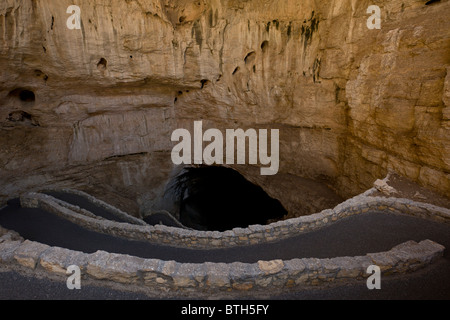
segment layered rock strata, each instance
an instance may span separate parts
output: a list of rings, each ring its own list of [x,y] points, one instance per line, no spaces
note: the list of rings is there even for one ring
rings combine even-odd
[[[367,0],[300,1],[230,0],[193,1],[141,0],[81,0],[76,3],[81,8],[81,29],[70,30],[66,23],[70,16],[66,11],[73,1],[4,0],[0,5],[0,172],[2,202],[23,192],[44,187],[83,189],[137,216],[155,208],[175,167],[170,160],[171,134],[176,128],[191,128],[194,121],[202,119],[206,128],[275,128],[280,130],[280,171],[276,177],[261,177],[254,166],[235,167],[249,180],[261,186],[295,216],[316,212],[335,205],[319,188],[311,187],[312,180],[327,185],[344,198],[357,194],[391,170],[447,195],[450,189],[450,82],[448,53],[450,49],[450,2],[444,0],[427,5],[420,0],[376,1],[381,9],[381,30],[367,28],[367,8],[374,3]]]

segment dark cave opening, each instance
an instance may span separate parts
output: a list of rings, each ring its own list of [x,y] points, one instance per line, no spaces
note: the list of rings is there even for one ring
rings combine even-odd
[[[16,97],[20,99],[20,101],[25,102],[34,102],[36,99],[35,94],[33,91],[25,89],[20,88],[12,90],[9,94],[9,96],[14,97]]]
[[[186,168],[176,177],[172,187],[177,195],[179,202],[179,212],[180,222],[185,226],[196,230],[225,231],[238,227],[244,228],[253,225],[264,225],[272,221],[280,219],[288,213],[278,200],[272,198],[260,187],[248,181],[238,172],[229,168],[213,166],[209,167]]]
[[[107,67],[107,60],[105,58],[101,58],[99,62],[97,64],[97,68],[100,70],[105,70]]]

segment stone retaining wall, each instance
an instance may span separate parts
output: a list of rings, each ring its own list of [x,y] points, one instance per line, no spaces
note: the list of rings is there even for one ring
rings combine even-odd
[[[165,210],[160,210],[158,211],[152,212],[152,213],[144,218],[155,216],[162,216],[167,220],[171,221],[172,224],[173,222],[173,227],[191,230],[194,230],[191,228],[189,228],[185,226],[179,221],[169,212]]]
[[[113,215],[122,220],[131,224],[140,225],[146,225],[146,223],[140,219],[136,218],[109,204],[91,195],[79,190],[71,189],[58,189],[56,190],[48,189],[44,192],[59,192],[77,195],[84,198],[93,204],[102,208],[106,210]],[[57,199],[60,205],[65,206],[71,210],[76,211],[88,216],[104,219],[100,217],[93,215],[86,210],[70,204],[61,200]]]
[[[419,243],[411,241],[402,244],[387,252],[377,253],[370,253],[364,256],[323,259],[309,258],[288,260],[260,261],[250,264],[236,262],[228,264],[207,262],[200,264],[182,263],[143,258],[100,251],[91,254],[55,247],[23,239],[15,233],[0,228],[0,265],[23,268],[34,272],[41,271],[51,275],[67,277],[66,271],[71,264],[80,267],[82,279],[111,281],[126,285],[132,285],[162,292],[203,294],[224,291],[229,292],[234,291],[238,292],[265,289],[284,289],[292,287],[304,287],[345,282],[368,277],[367,268],[371,265],[379,266],[383,277],[394,274],[401,274],[415,271],[428,265],[443,255],[444,247],[430,240],[426,240]]]
[[[22,207],[41,208],[61,216],[75,223],[94,231],[134,240],[149,241],[160,244],[168,244],[172,246],[187,247],[198,249],[219,248],[246,245],[253,245],[261,243],[276,241],[321,228],[344,218],[372,211],[377,211],[407,214],[423,218],[431,219],[446,223],[450,223],[450,210],[425,203],[417,202],[407,199],[379,197],[368,196],[373,189],[365,193],[346,201],[332,209],[328,209],[316,214],[278,222],[267,225],[256,225],[245,228],[237,228],[224,232],[187,230],[159,225],[155,226],[142,226],[97,219],[80,214],[63,206],[50,196],[37,193],[28,193],[21,196],[21,203]]]
[[[17,233],[0,227],[0,266],[43,272],[51,276],[67,277],[66,271],[69,266],[76,265],[80,267],[82,279],[110,281],[128,286],[132,285],[143,289],[174,294],[209,294],[213,292],[247,292],[255,290],[280,289],[342,283],[368,277],[367,268],[371,265],[380,266],[383,276],[413,272],[430,264],[443,255],[445,247],[428,239],[419,243],[411,241],[401,244],[386,252],[368,254],[364,256],[331,258],[327,259],[308,258],[287,260],[259,261],[255,263],[210,263],[194,264],[143,258],[100,251],[90,254],[54,247],[24,239]],[[153,241],[157,243],[199,248],[211,248],[254,244],[277,240],[304,232],[312,231],[349,216],[374,211],[386,211],[409,214],[420,217],[429,218],[447,223],[450,221],[450,210],[405,199],[377,197],[371,197],[369,191],[339,205],[335,208],[312,215],[275,223],[265,226],[251,226],[245,229],[238,228],[225,232],[204,232],[160,226],[141,226],[98,219],[75,211],[48,195],[29,192],[21,197],[21,204],[25,207],[39,208],[52,212],[80,225],[96,231],[132,239]]]

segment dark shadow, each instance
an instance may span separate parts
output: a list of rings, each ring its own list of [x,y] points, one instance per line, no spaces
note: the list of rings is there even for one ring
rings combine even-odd
[[[20,88],[12,90],[9,94],[9,96],[19,98],[21,101],[26,102],[34,102],[36,99],[35,94],[33,91],[21,88]]]
[[[428,1],[424,4],[426,5],[430,5],[440,2],[440,0],[431,0],[429,1]]]
[[[105,70],[107,67],[107,60],[105,58],[101,58],[99,62],[97,64],[97,68],[100,70]]]
[[[279,201],[272,198],[260,187],[246,180],[243,176],[233,169],[212,166],[214,167],[187,168],[175,178],[172,188],[179,201],[179,210],[180,221],[184,226],[199,230],[224,231],[239,227],[244,228],[255,224],[265,225],[268,221],[280,219],[287,213]]]

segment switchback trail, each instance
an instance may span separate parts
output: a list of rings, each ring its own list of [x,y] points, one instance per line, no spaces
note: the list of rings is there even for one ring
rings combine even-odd
[[[59,192],[46,192],[44,193],[66,202],[70,204],[78,206],[90,212],[94,213],[98,216],[110,220],[118,222],[127,222],[112,214],[112,213],[107,210],[99,206],[94,204],[82,196],[71,193]]]
[[[185,248],[178,248],[146,242],[123,239],[90,231],[48,212],[38,209],[21,208],[18,201],[10,201],[8,206],[0,211],[0,225],[7,229],[14,230],[26,239],[50,245],[88,253],[92,253],[101,250],[152,259],[172,260],[183,263],[223,262],[228,263],[235,262],[254,263],[260,260],[307,258],[329,258],[343,256],[357,256],[375,252],[388,251],[398,244],[411,240],[419,242],[428,239],[432,240],[450,248],[450,226],[445,224],[404,215],[379,212],[372,212],[344,219],[319,230],[294,236],[290,238],[273,243],[208,250],[197,250]],[[426,292],[435,292],[436,298],[450,299],[450,255],[447,248],[437,267],[431,266],[433,273],[429,274],[424,271],[413,286]],[[302,296],[306,293],[294,293],[279,298],[307,298],[312,296]],[[328,298],[326,292],[316,293],[312,297]],[[334,289],[337,294],[345,296],[345,292],[339,293],[341,289]],[[28,283],[22,276],[12,273],[16,277]],[[396,289],[392,292],[405,294],[402,290]],[[0,277],[0,283],[6,285],[2,279],[4,272]]]
[[[409,240],[420,241],[428,239],[432,240],[450,248],[450,226],[435,222],[409,216],[389,213],[373,212],[344,219],[319,230],[299,235],[272,243],[210,250],[200,249],[179,248],[142,241],[136,241],[111,236],[88,230],[46,211],[39,209],[22,208],[16,200],[0,212],[0,225],[7,229],[16,230],[23,238],[53,246],[56,246],[87,253],[91,253],[101,250],[114,253],[127,254],[152,259],[172,260],[183,263],[223,262],[228,263],[235,262],[254,263],[260,260],[307,258],[329,258],[343,256],[356,256],[374,252],[389,251],[393,247]]]

